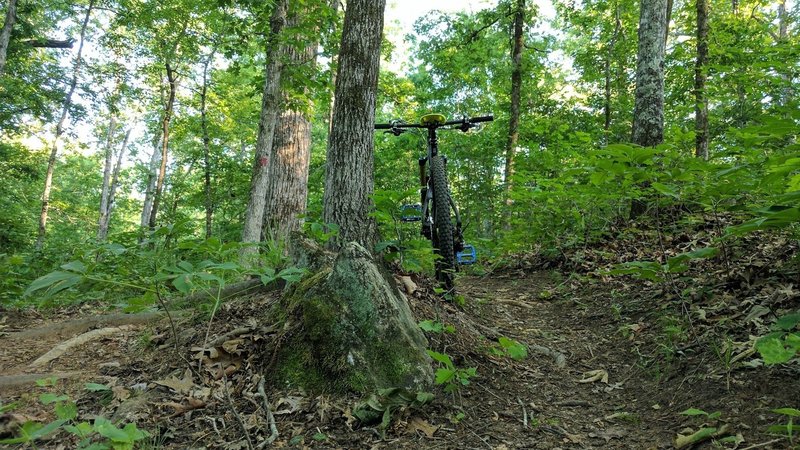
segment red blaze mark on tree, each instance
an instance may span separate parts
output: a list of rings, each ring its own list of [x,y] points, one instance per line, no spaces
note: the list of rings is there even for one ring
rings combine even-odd
[[[259,159],[259,163],[261,167],[263,167],[267,166],[268,162],[268,157],[264,156],[263,156]]]

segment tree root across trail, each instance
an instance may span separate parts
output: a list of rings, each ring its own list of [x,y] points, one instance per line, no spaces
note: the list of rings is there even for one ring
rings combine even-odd
[[[151,432],[170,430],[160,438],[164,449],[246,447],[244,436],[249,436],[254,448],[274,439],[273,445],[296,448],[453,449],[664,449],[683,444],[709,426],[725,432],[725,437],[745,439],[739,448],[785,448],[784,442],[766,434],[771,409],[791,406],[784,393],[795,392],[793,376],[778,369],[745,369],[754,356],[738,361],[724,373],[714,358],[687,350],[700,347],[684,340],[664,341],[664,328],[680,319],[655,307],[648,287],[599,284],[590,280],[564,281],[558,272],[532,272],[461,278],[457,287],[467,300],[463,308],[434,296],[428,281],[415,279],[417,289],[409,298],[415,321],[434,320],[456,331],[426,332],[429,349],[450,355],[455,369],[476,368],[477,374],[451,396],[435,386],[436,401],[420,409],[404,403],[392,408],[390,426],[360,425],[352,413],[363,398],[322,395],[269,384],[271,356],[287,342],[281,330],[264,321],[265,311],[277,303],[277,293],[232,300],[222,305],[207,341],[207,322],[182,321],[178,326],[181,356],[175,356],[168,324],[156,320],[125,324],[88,318],[94,325],[68,337],[29,330],[0,337],[2,374],[14,373],[5,388],[0,380],[4,403],[28,397],[26,415],[48,420],[50,412],[29,395],[47,391],[80,399],[81,415],[99,415],[121,421],[134,421]],[[29,364],[60,345],[65,351],[47,363],[53,373],[29,373]],[[501,343],[501,337],[526,345],[528,356],[520,360],[511,359]],[[85,381],[108,385],[111,398],[102,403],[82,388]],[[65,377],[55,387],[37,388],[32,381],[51,375]],[[720,415],[713,420],[679,414],[692,407]],[[80,329],[84,326],[52,324],[49,329]],[[664,358],[665,345],[684,348]],[[719,433],[699,445],[723,438]],[[49,448],[57,444],[53,440],[38,447]]]

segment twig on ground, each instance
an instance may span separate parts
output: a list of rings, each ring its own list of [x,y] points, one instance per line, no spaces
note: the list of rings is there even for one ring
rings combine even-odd
[[[757,444],[752,445],[742,449],[740,450],[751,450],[753,449],[765,447],[782,441],[784,439],[782,438],[778,438],[769,441]]]
[[[258,385],[258,394],[262,397],[264,405],[265,411],[271,434],[264,441],[259,444],[257,448],[260,449],[272,444],[277,438],[279,434],[275,421],[274,416],[271,411],[271,410],[264,386],[264,376],[262,375]]]
[[[223,386],[225,395],[229,405],[231,411],[239,423],[244,433],[246,440],[247,445],[249,450],[254,450],[253,444],[245,423],[242,417],[238,413],[232,400],[229,393],[227,377],[223,370]]]
[[[93,340],[116,334],[133,329],[133,325],[125,325],[118,327],[111,327],[92,330],[70,339],[59,344],[54,347],[49,351],[31,363],[29,367],[36,367],[44,365],[58,358],[72,348],[82,345]]]

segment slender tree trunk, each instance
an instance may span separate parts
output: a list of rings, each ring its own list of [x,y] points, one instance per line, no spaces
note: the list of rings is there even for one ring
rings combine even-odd
[[[101,193],[101,198],[99,210],[97,241],[102,243],[107,232],[104,228],[107,223],[106,216],[108,212],[109,198],[112,172],[113,158],[113,139],[116,126],[116,121],[113,113],[109,122],[105,147],[104,170]]]
[[[78,80],[83,63],[82,54],[85,39],[85,35],[91,13],[94,6],[94,0],[90,0],[81,26],[80,37],[80,42],[74,65],[73,75],[62,108],[59,120],[56,126],[47,168],[42,197],[42,205],[39,222],[38,234],[35,248],[38,251],[42,249],[46,233],[46,228],[48,217],[50,196],[52,185],[53,174],[59,145],[64,131],[64,127],[69,110],[72,104],[72,98],[76,89]]]
[[[153,152],[150,158],[148,169],[148,177],[145,190],[145,198],[144,200],[140,223],[141,227],[144,228],[148,226],[150,215],[152,208],[156,181],[158,174],[158,169],[160,162],[160,150],[159,146],[161,139],[160,133],[155,135],[153,141]]]
[[[270,33],[268,41],[267,64],[265,71],[265,80],[259,126],[259,132],[257,141],[251,181],[250,196],[245,216],[242,239],[244,243],[260,243],[261,237],[269,173],[270,155],[273,146],[274,134],[281,101],[280,90],[281,71],[284,46],[279,43],[279,38],[285,26],[287,8],[288,4],[287,0],[279,0],[275,5],[270,21]],[[242,254],[243,263],[250,264],[250,260],[258,251],[255,246],[244,247]]]
[[[604,75],[605,79],[604,90],[604,129],[606,132],[606,139],[608,139],[608,133],[610,129],[612,112],[611,111],[612,92],[611,85],[611,62],[614,56],[614,52],[619,33],[621,28],[620,9],[618,5],[615,12],[615,26],[614,31],[608,46],[604,67]]]
[[[671,20],[672,13],[674,5],[674,0],[667,0],[666,7],[666,15],[664,27],[664,39],[665,47],[668,40],[669,34],[669,28]]]
[[[112,212],[115,206],[116,192],[119,187],[119,178],[124,157],[126,153],[132,129],[127,129],[121,146],[117,156],[117,160],[114,167],[111,184],[109,195],[108,207],[108,211],[106,215],[106,229],[108,229],[108,223],[110,223],[111,212]]]
[[[148,225],[151,230],[155,229],[158,210],[161,199],[166,171],[168,156],[169,138],[170,124],[172,116],[177,87],[177,75],[173,70],[169,62],[165,62],[165,66],[169,91],[167,101],[166,100],[161,130],[161,145],[160,166],[156,182],[153,198],[152,208],[149,216]]]
[[[119,183],[119,177],[123,158],[126,151],[130,136],[131,131],[130,127],[126,132],[121,146],[117,154],[117,158],[114,167],[109,189],[107,205],[104,216],[104,221],[100,223],[98,234],[98,241],[103,242],[107,237],[112,213],[115,206],[115,198]]]
[[[204,65],[203,76],[203,83],[201,91],[201,127],[203,136],[204,176],[205,212],[205,233],[206,239],[210,238],[212,234],[213,203],[211,185],[210,141],[208,130],[207,117],[207,91],[210,81],[208,71],[216,50],[213,50]]]
[[[519,132],[520,110],[522,79],[522,53],[524,45],[523,36],[525,0],[518,0],[514,14],[513,37],[513,45],[511,55],[512,62],[511,91],[511,99],[509,123],[509,131],[506,148],[505,163],[505,172],[504,174],[507,206],[511,204],[510,193],[512,189],[512,179],[514,172],[514,158],[519,139]]]
[[[664,66],[666,15],[666,0],[642,0],[638,33],[639,39],[637,57],[635,100],[632,140],[635,144],[648,147],[660,144],[663,140],[664,116]]]
[[[323,220],[327,223],[336,223],[339,227],[338,243],[354,241],[371,250],[376,239],[376,224],[369,214],[372,209],[374,154],[374,123],[385,0],[350,0],[346,6],[335,91],[336,101],[327,152],[327,164],[324,197]]]
[[[787,43],[788,38],[788,31],[789,19],[786,6],[786,0],[782,0],[778,5],[778,25],[779,29],[778,36],[778,43],[779,45]],[[792,79],[791,70],[786,70],[785,68],[781,70],[781,77],[783,84],[780,94],[778,98],[778,103],[782,106],[787,106],[791,102],[793,89],[792,86]]]
[[[0,33],[0,77],[4,74],[8,47],[12,30],[16,20],[16,6],[17,0],[9,0],[4,24]]]
[[[331,61],[330,65],[332,69],[331,71],[330,86],[335,90],[336,80],[336,72],[335,68],[338,67],[338,58],[339,52],[335,48],[332,52]],[[333,30],[335,34],[336,28],[339,24],[338,15],[340,0],[330,0],[330,5],[333,10],[335,20],[334,18]],[[330,100],[328,122],[328,132],[330,133],[333,121],[333,114],[335,102],[335,92],[332,92]]]
[[[708,0],[696,0],[697,20],[697,40],[696,47],[697,51],[695,69],[695,82],[694,86],[695,96],[695,127],[696,135],[695,156],[701,158],[708,159],[709,155],[708,150],[709,145],[708,126],[708,99],[706,89],[707,72],[708,50]]]

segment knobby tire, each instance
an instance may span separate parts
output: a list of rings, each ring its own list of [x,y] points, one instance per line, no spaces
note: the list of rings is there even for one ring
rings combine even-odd
[[[436,263],[436,272],[437,278],[449,292],[453,287],[453,280],[456,262],[454,246],[454,231],[451,219],[450,198],[444,161],[442,157],[437,155],[431,158],[430,164],[433,192],[433,213],[434,223],[432,234],[435,253],[440,256]]]

